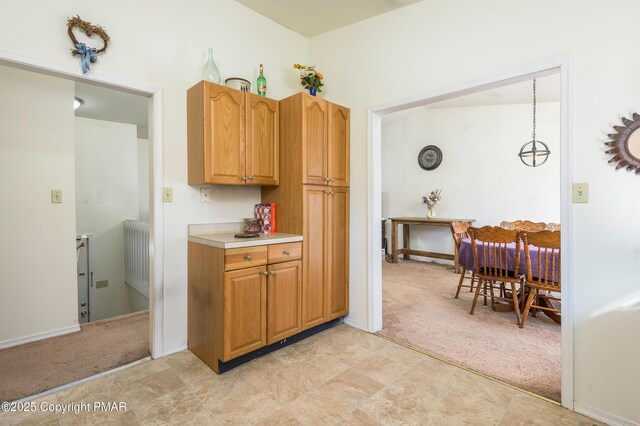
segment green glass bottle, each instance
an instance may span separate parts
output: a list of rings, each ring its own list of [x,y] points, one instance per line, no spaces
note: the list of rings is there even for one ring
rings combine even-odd
[[[259,76],[257,80],[257,87],[258,95],[262,96],[266,96],[267,86],[267,81],[263,74],[263,66],[264,65],[260,64],[260,72]]]

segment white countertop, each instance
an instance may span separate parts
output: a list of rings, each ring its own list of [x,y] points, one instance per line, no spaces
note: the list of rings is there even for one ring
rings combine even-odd
[[[282,243],[297,242],[302,241],[303,237],[300,235],[281,233],[259,234],[259,237],[243,239],[233,237],[237,232],[230,233],[213,233],[193,235],[189,235],[189,241],[224,249],[257,246]]]

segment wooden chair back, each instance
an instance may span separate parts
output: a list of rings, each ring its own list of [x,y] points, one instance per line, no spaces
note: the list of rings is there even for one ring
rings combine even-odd
[[[526,267],[526,280],[528,285],[550,291],[561,292],[561,270],[560,265],[561,231],[555,231],[545,230],[538,232],[529,232],[523,231],[519,233],[519,238],[523,241]],[[537,253],[533,253],[529,245],[537,246]],[[537,262],[533,268],[533,260]]]
[[[471,226],[470,222],[462,221],[458,221],[454,220],[451,224],[452,235],[456,249],[459,249],[461,241],[465,238],[469,238],[468,229]]]
[[[471,240],[476,274],[484,278],[491,280],[512,280],[519,277],[520,249],[520,242],[517,231],[505,229],[500,227],[485,226],[481,228],[470,227],[468,230]],[[507,246],[512,243],[515,244],[515,254],[514,271],[509,271],[509,259]]]
[[[507,229],[521,231],[539,232],[546,229],[547,224],[543,222],[534,222],[527,220],[518,220],[511,222],[505,221],[501,222],[500,227]]]
[[[553,231],[560,231],[561,229],[561,228],[560,224],[554,223],[547,223],[546,230]]]

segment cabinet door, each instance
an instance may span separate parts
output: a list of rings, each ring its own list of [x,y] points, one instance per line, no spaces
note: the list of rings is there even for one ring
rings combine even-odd
[[[349,306],[349,190],[345,188],[331,188],[327,200],[327,277],[328,307],[327,321],[347,314]]]
[[[292,335],[299,333],[301,330],[301,312],[300,308],[301,296],[302,268],[301,261],[293,261],[268,266],[268,273],[269,271],[267,290],[268,310],[267,333],[267,343],[270,344],[281,340]]]
[[[225,184],[244,184],[245,168],[245,144],[246,140],[245,121],[245,93],[240,91],[213,84],[206,84],[205,108],[204,163],[206,183]]]
[[[279,122],[279,106],[277,101],[253,94],[248,94],[247,123],[246,168],[247,183],[261,185],[277,185],[279,178],[278,150],[279,142],[278,130]]]
[[[328,173],[329,185],[349,187],[349,171],[350,119],[350,110],[343,106],[329,103],[329,131],[328,150],[327,154],[328,158]]]
[[[266,345],[266,267],[259,267],[243,269],[225,273],[224,282],[224,352],[223,361],[227,361]]]
[[[303,184],[311,184],[326,185],[327,181],[327,161],[328,125],[328,105],[327,101],[308,95],[302,95],[303,119],[302,131],[303,147]]]
[[[325,234],[326,224],[325,220],[326,208],[326,187],[310,186],[304,186],[303,191],[303,273],[302,296],[302,330],[307,329],[325,322],[326,291],[325,280],[326,275],[325,262],[326,253]]]

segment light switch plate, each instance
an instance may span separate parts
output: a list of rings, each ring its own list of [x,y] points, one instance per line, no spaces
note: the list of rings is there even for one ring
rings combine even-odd
[[[573,203],[589,203],[589,183],[573,183],[572,188],[572,197]]]
[[[163,190],[163,198],[164,202],[172,202],[173,200],[173,196],[172,192],[173,192],[171,187],[165,187]]]
[[[62,203],[62,190],[51,190],[51,203]]]

